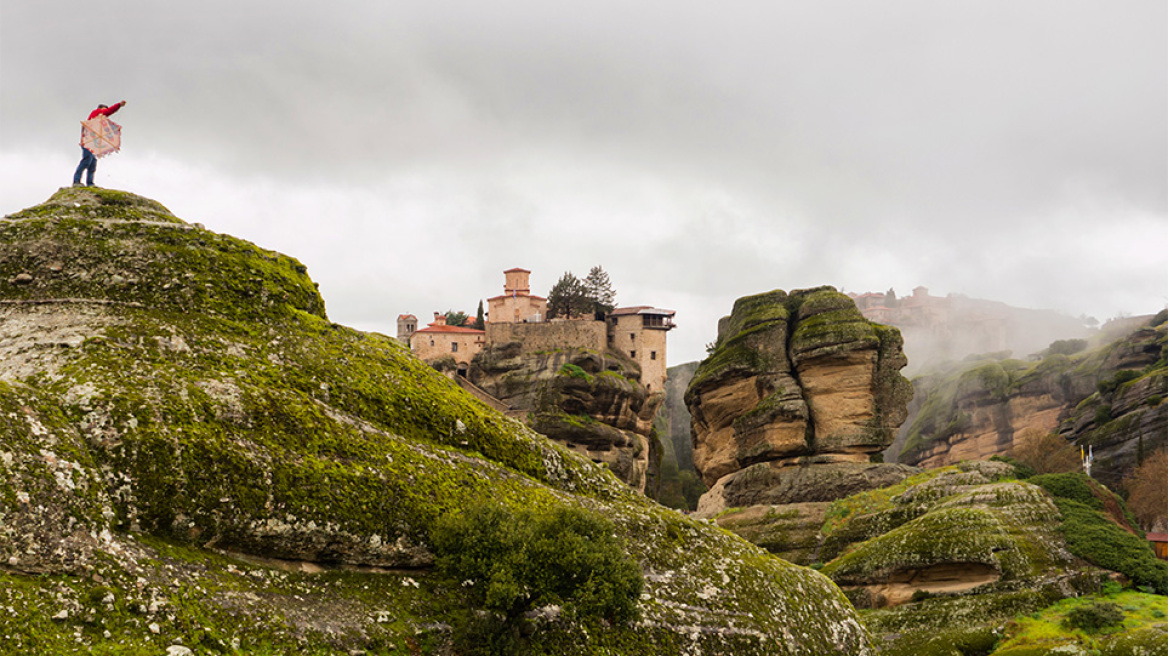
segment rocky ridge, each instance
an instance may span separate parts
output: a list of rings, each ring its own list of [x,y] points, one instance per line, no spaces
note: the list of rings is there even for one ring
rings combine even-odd
[[[1027,430],[1058,433],[1073,444],[1093,447],[1095,459],[1092,475],[1115,489],[1144,456],[1168,445],[1168,405],[1161,402],[1168,394],[1168,311],[1146,319],[1106,344],[1065,354],[1058,347],[1047,351],[1039,360],[984,359],[967,362],[943,372],[923,376],[915,380],[916,396],[909,419],[887,455],[889,460],[928,468],[1010,452],[1018,435]]]
[[[449,618],[459,593],[429,578],[428,532],[435,519],[483,498],[523,507],[570,505],[591,508],[610,518],[646,576],[639,624],[596,633],[552,617],[541,622],[532,643],[544,653],[645,653],[659,649],[695,654],[870,654],[869,642],[849,603],[824,576],[780,561],[738,538],[654,505],[601,467],[482,405],[387,337],[332,324],[304,266],[293,259],[179,220],[157,203],[121,191],[65,188],[43,204],[0,221],[0,607],[0,637],[17,652],[50,654],[108,650],[294,653],[449,653]]]

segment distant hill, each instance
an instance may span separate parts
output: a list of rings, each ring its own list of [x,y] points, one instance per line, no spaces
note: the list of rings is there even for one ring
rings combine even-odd
[[[915,379],[909,418],[902,426],[895,443],[886,454],[886,460],[927,467],[937,467],[1009,452],[1022,431],[1056,432],[1074,445],[1093,448],[1095,459],[1092,475],[1114,489],[1146,456],[1168,445],[1168,405],[1162,402],[1168,394],[1168,311],[1104,327],[1097,346],[1085,340],[1055,341],[1034,360],[978,356]]]

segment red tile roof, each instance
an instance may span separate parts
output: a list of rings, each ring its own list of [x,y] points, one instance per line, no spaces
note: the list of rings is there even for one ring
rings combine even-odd
[[[1168,533],[1146,533],[1146,536],[1149,541],[1158,542],[1168,542]]]
[[[507,273],[518,272],[531,273],[531,271],[521,268],[516,267],[504,271],[505,275]]]
[[[425,328],[417,330],[416,333],[453,333],[476,334],[485,334],[485,331],[459,326],[437,325],[430,325]]]
[[[526,293],[521,294],[504,294],[489,298],[486,300],[490,301],[513,297],[518,298],[529,298],[542,301],[548,300],[544,297],[534,295]]]

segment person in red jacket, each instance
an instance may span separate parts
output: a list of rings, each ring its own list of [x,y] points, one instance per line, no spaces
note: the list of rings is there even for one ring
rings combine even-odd
[[[87,186],[94,186],[94,175],[96,170],[97,158],[91,151],[82,146],[82,158],[75,172],[74,178],[73,182],[74,186],[80,186],[82,172],[87,170]],[[98,116],[108,116],[113,114],[126,104],[124,100],[112,106],[101,104],[89,114],[88,119],[92,119]]]

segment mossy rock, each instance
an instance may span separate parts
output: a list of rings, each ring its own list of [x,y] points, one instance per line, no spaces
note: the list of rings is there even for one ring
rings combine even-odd
[[[695,654],[871,654],[868,638],[843,594],[819,573],[790,565],[723,531],[657,506],[596,465],[478,402],[388,337],[330,324],[314,285],[293,259],[189,225],[144,218],[150,203],[104,191],[68,191],[92,194],[100,215],[63,215],[56,201],[1,222],[4,275],[31,270],[32,283],[0,283],[0,466],[0,604],[9,610],[0,621],[4,643],[23,653],[154,653],[179,641],[197,651],[256,653],[448,653],[450,613],[462,603],[460,592],[428,579],[429,535],[436,518],[486,498],[517,507],[579,506],[604,514],[646,577],[640,624],[598,631],[566,620],[537,622],[532,640],[538,653],[642,654],[664,644]],[[188,294],[164,283],[188,272],[200,292]],[[260,281],[251,294],[238,278],[245,271]],[[274,570],[275,560],[315,574]],[[124,285],[94,274],[118,270]],[[73,255],[58,268],[48,255]]]

